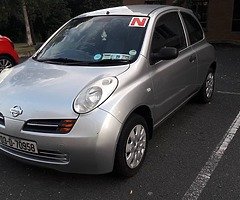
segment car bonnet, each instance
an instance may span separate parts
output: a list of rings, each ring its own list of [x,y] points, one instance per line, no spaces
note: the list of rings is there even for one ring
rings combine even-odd
[[[0,75],[0,112],[5,117],[21,120],[38,119],[60,119],[77,118],[78,116],[73,110],[72,106],[75,98],[82,89],[95,80],[99,80],[100,78],[116,76],[124,72],[129,68],[129,64],[118,66],[103,66],[99,67],[95,66],[94,67],[88,66],[69,66],[50,64],[38,62],[30,59],[24,63],[6,71]],[[10,110],[15,107],[21,108],[22,112],[19,116],[14,117]]]

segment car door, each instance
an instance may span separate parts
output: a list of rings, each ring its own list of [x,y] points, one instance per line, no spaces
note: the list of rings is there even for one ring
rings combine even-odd
[[[200,24],[194,16],[188,13],[182,12],[181,11],[181,15],[185,24],[189,39],[189,42],[194,52],[196,52],[198,64],[198,68],[197,87],[201,87],[205,79],[211,63],[207,64],[209,61],[209,57],[211,54],[209,55],[209,48],[211,48],[209,44],[205,41],[205,38],[203,30]]]
[[[173,12],[173,11],[162,15],[157,19],[154,30],[151,47],[150,54],[150,62],[152,73],[152,78],[154,89],[155,114],[155,118],[157,122],[161,120],[169,113],[177,107],[189,96],[194,92],[195,84],[197,76],[197,67],[196,56],[192,48],[188,46],[188,43],[181,19],[179,14],[177,11]],[[152,64],[151,57],[151,53],[157,53],[160,49],[165,47],[176,47],[179,51],[179,55],[176,59],[170,60],[159,60]]]

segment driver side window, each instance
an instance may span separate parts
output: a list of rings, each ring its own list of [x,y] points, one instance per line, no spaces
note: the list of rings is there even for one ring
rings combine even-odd
[[[166,14],[159,18],[156,24],[152,41],[151,49],[151,53],[158,53],[162,47],[174,47],[178,49],[179,51],[187,47],[186,41],[182,25],[179,16],[177,12],[172,12]]]

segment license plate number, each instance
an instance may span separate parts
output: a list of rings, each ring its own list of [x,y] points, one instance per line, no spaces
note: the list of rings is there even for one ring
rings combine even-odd
[[[37,154],[38,152],[36,142],[29,141],[16,138],[5,135],[0,133],[0,144],[16,149],[27,152],[32,153],[33,153]]]

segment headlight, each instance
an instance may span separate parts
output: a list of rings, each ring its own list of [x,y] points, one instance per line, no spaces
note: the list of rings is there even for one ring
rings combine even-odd
[[[89,85],[82,90],[78,95],[74,101],[73,105],[74,109],[74,111],[80,114],[86,113],[91,111],[103,103],[115,90],[117,88],[118,82],[117,78],[113,77],[107,77],[109,78],[104,78],[95,82],[95,83]]]

